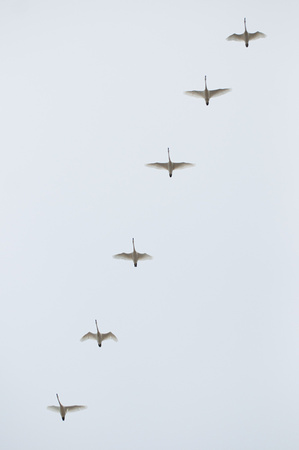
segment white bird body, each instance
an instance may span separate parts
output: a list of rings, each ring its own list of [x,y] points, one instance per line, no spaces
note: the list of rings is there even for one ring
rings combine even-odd
[[[72,412],[82,410],[87,408],[86,406],[80,405],[65,406],[61,404],[58,394],[56,394],[57,400],[58,400],[59,406],[48,406],[47,409],[55,412],[59,412],[63,421],[65,420],[65,416],[67,412]]]
[[[99,347],[101,347],[103,341],[110,338],[114,340],[114,341],[118,341],[117,337],[111,332],[105,333],[101,333],[98,328],[97,321],[96,319],[95,321],[96,326],[97,330],[97,333],[93,333],[89,332],[83,336],[80,340],[83,341],[90,339],[96,340],[98,344]]]
[[[159,169],[164,169],[168,170],[169,176],[170,177],[172,177],[173,170],[177,169],[181,169],[187,167],[191,167],[195,164],[183,162],[177,163],[171,161],[169,149],[168,147],[168,162],[166,163],[160,163],[158,162],[146,164],[147,167],[153,167]]]
[[[231,91],[231,89],[229,88],[220,89],[212,90],[208,90],[207,85],[207,78],[205,75],[205,87],[204,91],[194,91],[196,90],[190,91],[185,91],[185,94],[192,96],[201,97],[205,99],[205,102],[208,107],[209,103],[209,102],[212,97],[219,96]]]
[[[246,22],[246,18],[244,18],[244,25],[245,29],[244,33],[240,34],[233,34],[227,37],[227,40],[243,41],[245,42],[245,46],[248,47],[249,45],[249,41],[261,38],[265,38],[266,36],[265,34],[258,31],[254,33],[250,33],[247,31]]]
[[[135,248],[134,241],[134,237],[132,240],[133,248],[133,252],[129,253],[123,253],[117,254],[113,256],[114,258],[119,259],[133,260],[134,266],[137,267],[137,263],[139,260],[143,260],[152,259],[152,256],[149,255],[145,253],[138,253]]]

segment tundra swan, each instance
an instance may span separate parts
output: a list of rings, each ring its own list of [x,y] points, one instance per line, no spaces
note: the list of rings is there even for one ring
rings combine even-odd
[[[97,329],[97,333],[93,333],[89,332],[83,336],[80,340],[83,341],[90,339],[93,339],[97,341],[98,342],[98,346],[101,347],[103,341],[110,338],[114,340],[114,341],[118,341],[117,337],[111,332],[105,333],[100,333],[99,328],[98,330],[97,320],[95,320],[96,327]]]
[[[232,40],[239,41],[243,41],[245,42],[245,46],[248,47],[249,45],[249,41],[252,40],[260,38],[265,38],[266,36],[265,34],[258,31],[254,33],[250,33],[247,31],[246,24],[246,18],[244,18],[244,25],[245,29],[244,33],[240,34],[233,34],[227,37],[226,39],[230,41]]]
[[[152,256],[149,255],[145,253],[139,253],[135,250],[134,239],[133,237],[132,241],[133,247],[133,252],[129,253],[122,253],[114,255],[113,257],[117,259],[122,259],[133,260],[135,268],[137,265],[138,260],[143,260],[152,259]]]
[[[194,164],[185,162],[175,163],[171,161],[170,156],[169,147],[168,150],[168,162],[164,163],[160,163],[158,162],[146,164],[146,166],[151,167],[153,167],[159,169],[164,169],[168,170],[169,174],[169,177],[172,177],[172,174],[173,170],[178,169],[182,169],[182,168],[194,166]]]
[[[229,88],[212,90],[208,90],[207,86],[206,75],[205,77],[205,90],[203,91],[194,91],[196,90],[190,91],[185,91],[185,94],[192,96],[200,97],[204,98],[207,106],[209,105],[209,101],[211,97],[222,95],[232,90]]]
[[[56,394],[56,396],[58,400],[59,406],[48,406],[47,409],[48,409],[55,412],[59,412],[63,421],[65,420],[65,416],[67,412],[72,412],[84,409],[88,408],[87,407],[82,405],[79,405],[65,406],[61,404],[58,394]]]

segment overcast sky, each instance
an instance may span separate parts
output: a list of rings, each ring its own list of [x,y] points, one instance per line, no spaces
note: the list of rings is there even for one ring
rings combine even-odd
[[[299,336],[298,265],[299,243],[298,112],[298,2],[194,0],[155,1],[45,0],[0,0],[0,113],[1,117],[0,210],[1,387],[0,444],[4,450],[36,450],[102,448],[106,450],[299,450]],[[195,163],[195,167],[175,172],[171,179],[166,172],[144,167],[147,162],[166,162],[168,146],[173,160]],[[229,94],[212,99],[208,108],[203,100],[183,95],[186,90],[203,90],[205,74],[210,89],[233,88]],[[88,410],[67,415],[65,421],[45,408],[56,403],[56,392],[64,404],[87,404]],[[249,32],[262,31],[268,38],[251,42],[248,49],[243,43],[225,41],[228,34],[242,33],[245,16]],[[82,334],[95,331],[95,318],[102,332],[112,331],[120,342],[106,341],[100,349],[94,341],[80,342]],[[114,253],[131,252],[133,236],[137,251],[152,254],[153,261],[141,261],[135,269],[132,262],[112,259]]]

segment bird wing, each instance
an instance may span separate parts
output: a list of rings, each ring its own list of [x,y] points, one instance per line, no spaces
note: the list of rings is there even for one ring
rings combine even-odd
[[[227,37],[226,40],[233,41],[231,40],[238,41],[244,40],[245,36],[245,33],[241,33],[243,34],[233,34]]]
[[[185,94],[192,96],[205,98],[205,91],[198,91],[194,90],[192,91],[185,91]]]
[[[137,253],[139,261],[140,260],[145,260],[152,259],[152,256],[145,253]]]
[[[249,40],[252,40],[260,38],[264,38],[267,36],[263,33],[261,32],[256,31],[258,32],[252,33],[248,33],[249,35]]]
[[[219,96],[224,94],[232,90],[229,88],[224,88],[226,89],[222,89],[210,90],[209,93],[210,97]]]
[[[113,341],[118,341],[117,337],[111,332],[107,332],[109,333],[102,333],[102,340],[111,339],[115,340]]]
[[[97,339],[97,334],[89,332],[83,336],[80,340],[80,341],[84,341],[90,339],[98,340]]]
[[[122,253],[114,255],[113,256],[114,258],[119,259],[132,259],[133,253]]]
[[[73,405],[71,406],[66,406],[65,408],[67,412],[73,412],[85,409],[87,408],[87,406],[81,405]]]
[[[52,411],[55,412],[60,412],[60,407],[56,406],[48,406],[47,409]]]
[[[156,163],[152,163],[146,164],[146,166],[151,167],[153,167],[159,169],[164,169],[168,170],[168,163],[164,163],[154,162]]]
[[[173,163],[173,169],[180,169],[188,167],[191,167],[195,165],[191,163],[182,162],[178,162],[180,163]]]

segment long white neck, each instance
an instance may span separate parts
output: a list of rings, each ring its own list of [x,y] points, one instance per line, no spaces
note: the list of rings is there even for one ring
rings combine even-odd
[[[207,90],[207,80],[206,82],[207,77],[205,75],[205,90]]]
[[[58,401],[60,405],[61,405],[61,404],[58,394],[56,394],[57,398]]]
[[[170,163],[171,161],[170,156],[170,152],[168,147],[168,157]]]
[[[134,238],[132,238],[133,249],[134,253],[136,251],[135,248],[134,242]]]
[[[246,18],[244,18],[244,23],[245,31],[247,31],[246,24]]]
[[[97,320],[95,320],[96,328],[98,333],[99,333],[98,324],[97,325]]]

